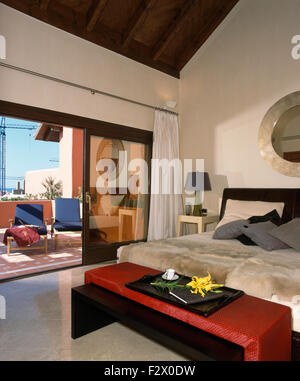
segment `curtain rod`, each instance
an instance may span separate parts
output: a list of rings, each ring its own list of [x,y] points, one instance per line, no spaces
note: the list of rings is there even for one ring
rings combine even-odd
[[[43,74],[23,68],[0,62],[0,66],[10,69],[14,70],[34,76],[49,80],[69,86],[77,88],[88,91],[92,94],[98,94],[106,96],[123,101],[138,105],[144,107],[150,108],[156,110],[164,111],[171,114],[178,115],[178,113],[164,109],[130,99],[99,90],[91,88],[75,83],[64,80],[54,77]]]

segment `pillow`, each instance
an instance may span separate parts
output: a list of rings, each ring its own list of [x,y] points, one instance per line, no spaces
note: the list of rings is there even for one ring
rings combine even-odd
[[[225,212],[224,216],[217,226],[217,228],[227,223],[231,222],[235,220],[248,219],[252,216],[262,216],[274,210],[275,209],[279,215],[280,219],[282,216],[284,207],[284,203],[265,202],[257,201],[246,201],[234,200],[228,199],[226,205]]]
[[[251,217],[247,220],[250,224],[259,223],[263,222],[270,221],[276,225],[280,225],[281,219],[276,209],[274,209],[274,210],[267,214],[263,216],[255,216]],[[249,246],[257,246],[257,244],[250,238],[244,234],[243,234],[235,238],[238,240],[244,245]]]
[[[243,233],[259,246],[265,250],[270,251],[275,250],[286,249],[290,247],[277,238],[276,238],[269,233],[277,226],[270,221],[260,223],[244,225],[241,229]]]
[[[252,241],[253,240],[244,234],[242,234],[235,238],[244,245],[247,246],[257,246],[257,244],[256,243]]]
[[[273,211],[263,216],[253,216],[246,220],[236,220],[223,225],[216,229],[212,239],[217,239],[221,240],[232,239],[236,238],[243,244],[249,246],[249,245],[253,246],[257,245],[250,238],[241,233],[241,229],[244,225],[249,224],[262,222],[269,221],[273,222],[275,225],[279,225],[281,220],[277,211],[274,209]]]
[[[272,230],[270,233],[273,237],[275,237],[279,239],[283,242],[287,244],[291,247],[300,252],[300,218],[295,218],[295,219]]]
[[[247,220],[236,220],[231,222],[230,222],[221,226],[215,230],[213,237],[213,239],[224,240],[230,239],[234,239],[241,235],[241,229],[244,225],[249,223],[249,221]]]
[[[264,222],[270,221],[274,224],[278,226],[279,226],[281,222],[281,218],[278,213],[276,209],[274,209],[274,210],[268,213],[263,216],[254,216],[249,218],[248,221],[251,223],[249,224]]]

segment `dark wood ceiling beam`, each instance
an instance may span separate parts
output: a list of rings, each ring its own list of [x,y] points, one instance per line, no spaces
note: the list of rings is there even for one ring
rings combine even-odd
[[[180,71],[199,49],[209,37],[221,23],[238,2],[240,0],[227,0],[221,8],[214,10],[213,14],[204,21],[198,32],[196,36],[192,39],[185,45],[184,49],[179,56],[180,57],[176,64],[177,69]]]
[[[50,0],[39,0],[39,5],[40,9],[44,12],[47,12],[48,6],[49,6]]]
[[[134,40],[128,49],[122,49],[122,35],[102,25],[96,30],[89,32],[87,31],[86,27],[82,28],[77,23],[67,24],[62,16],[53,16],[49,13],[46,21],[48,24],[84,39],[136,61],[140,63],[165,73],[175,78],[179,78],[179,71],[174,66],[164,62],[158,61],[153,61],[151,57],[151,50],[144,45]],[[24,9],[22,2],[16,2],[12,3],[12,0],[0,0],[4,3],[39,20],[43,20],[42,13],[39,6]],[[35,9],[38,8],[39,12]]]
[[[175,38],[177,33],[179,33],[182,28],[186,25],[187,20],[191,15],[197,2],[196,0],[187,0],[184,6],[181,10],[176,16],[171,23],[165,33],[160,40],[156,45],[153,50],[153,59],[158,60],[171,41]]]
[[[46,22],[50,25],[89,41],[104,48],[108,49],[154,69],[158,70],[179,79],[179,71],[176,66],[177,62],[174,59],[172,55],[167,55],[163,52],[159,60],[154,61],[152,55],[153,48],[135,39],[135,34],[139,31],[150,12],[158,5],[160,0],[141,0],[139,4],[143,4],[143,8],[139,12],[139,17],[133,18],[125,33],[113,30],[100,22],[104,13],[99,14],[91,31],[86,30],[88,25],[95,17],[96,8],[99,3],[91,0],[72,6],[70,1],[61,2],[57,0],[25,0],[1,0],[1,2],[36,19]],[[130,43],[126,48],[122,47],[126,36]],[[44,13],[43,9],[47,10]]]
[[[47,13],[50,1],[51,0],[37,0],[39,1],[35,4],[33,4],[32,9],[34,9],[36,5],[37,12],[41,13],[40,14],[41,20],[47,22]]]
[[[125,50],[122,54],[127,57],[137,61],[143,64],[153,68],[159,70],[176,78],[180,77],[179,71],[171,63],[167,63],[162,61],[154,61],[151,57],[151,49],[143,44],[135,40],[133,40],[129,47]]]
[[[77,25],[81,26],[82,28],[86,28],[88,23],[88,13],[91,8],[92,0],[88,0],[90,1],[85,1],[79,4],[79,5],[75,10],[75,18]]]
[[[125,50],[126,49],[134,37],[137,32],[144,22],[147,17],[149,12],[154,5],[156,1],[157,0],[144,0],[138,8],[130,22],[129,26],[124,34],[123,39],[122,46]]]
[[[104,9],[107,4],[108,0],[99,0],[97,5],[88,23],[87,27],[87,31],[90,32],[94,30],[95,26],[100,18],[101,14],[103,13]]]

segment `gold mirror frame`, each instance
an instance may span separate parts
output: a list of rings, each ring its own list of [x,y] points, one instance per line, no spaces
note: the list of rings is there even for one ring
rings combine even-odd
[[[292,177],[300,177],[300,163],[296,163],[290,162],[284,159],[277,154],[273,147],[272,140],[273,131],[279,120],[282,115],[287,111],[292,108],[296,106],[300,106],[300,91],[289,94],[284,97],[277,102],[269,109],[264,118],[262,122],[259,130],[258,143],[261,155],[268,164],[275,170],[284,175]]]

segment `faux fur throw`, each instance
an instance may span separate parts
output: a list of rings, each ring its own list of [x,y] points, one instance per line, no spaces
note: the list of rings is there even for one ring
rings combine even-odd
[[[242,290],[246,293],[253,296],[270,299],[273,295],[277,295],[280,300],[290,300],[296,295],[300,295],[300,253],[292,249],[268,252],[258,247],[246,247],[236,240],[218,241],[212,239],[212,233],[205,233],[177,238],[129,245],[122,248],[120,255],[119,262],[130,262],[164,271],[169,268],[174,268],[177,273],[189,276],[206,276],[209,271],[215,282],[224,284],[229,287]]]

